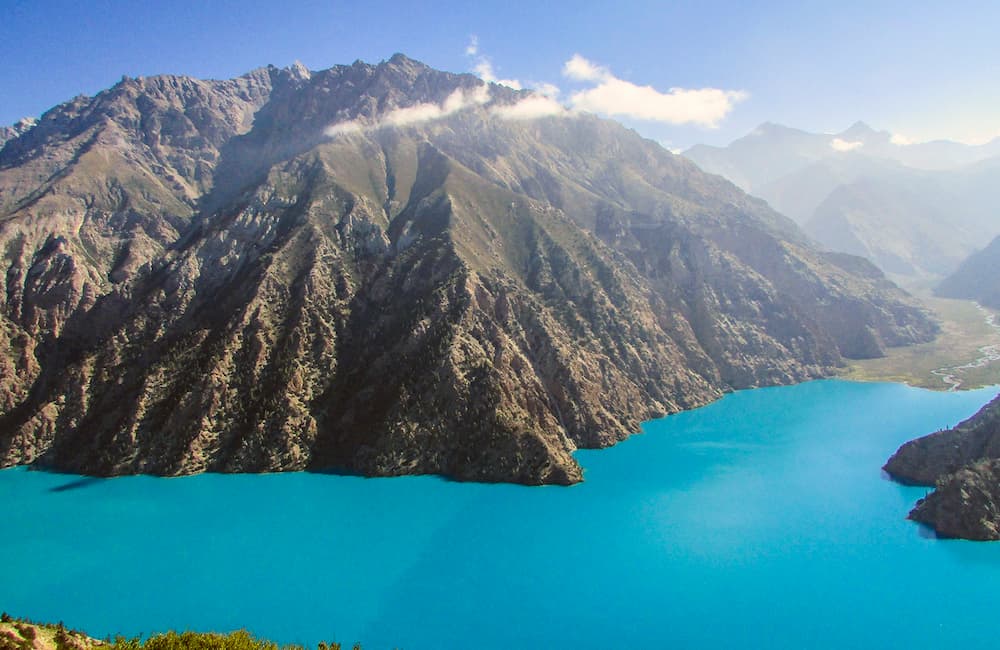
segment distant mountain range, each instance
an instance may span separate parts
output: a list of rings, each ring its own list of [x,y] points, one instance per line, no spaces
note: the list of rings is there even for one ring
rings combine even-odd
[[[0,300],[0,453],[4,465],[27,463],[91,475],[331,469],[375,475],[438,473],[464,480],[571,483],[582,478],[573,450],[610,445],[636,431],[643,420],[708,402],[733,389],[793,382],[829,374],[846,357],[878,357],[887,346],[930,340],[938,329],[920,307],[862,258],[818,251],[792,222],[724,180],[611,121],[568,113],[544,97],[436,70],[400,55],[376,65],[361,63],[322,70],[263,68],[224,82],[173,76],[125,79],[104,92],[59,104],[0,148],[0,260],[6,284]]]
[[[867,257],[893,276],[914,283],[932,283],[954,270],[962,260],[1000,232],[1000,185],[996,181],[1000,172],[1000,138],[979,147],[944,141],[915,144],[898,144],[889,133],[876,131],[860,121],[839,134],[815,134],[768,123],[723,148],[698,145],[683,153],[705,170],[722,175],[749,192],[768,201],[776,210],[791,217],[825,248]]]
[[[1000,310],[1000,237],[997,237],[985,248],[969,257],[955,272],[940,283],[935,292],[941,296],[974,300],[993,309]]]

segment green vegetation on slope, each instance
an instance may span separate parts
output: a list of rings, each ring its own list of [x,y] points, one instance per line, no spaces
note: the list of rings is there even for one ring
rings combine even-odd
[[[49,624],[38,624],[27,619],[13,618],[4,612],[0,617],[0,650],[86,650],[106,644],[91,638],[79,631],[68,629],[61,622],[55,625]]]
[[[1000,331],[986,323],[984,314],[972,301],[925,297],[924,302],[940,320],[943,329],[933,342],[888,349],[884,358],[849,361],[841,376],[846,379],[861,381],[883,381],[900,382],[919,387],[942,390],[948,389],[950,385],[932,371],[963,366],[983,356],[982,347],[1000,345]],[[1000,384],[1000,361],[994,361],[978,367],[951,371],[964,390]]]
[[[301,645],[280,645],[271,641],[257,638],[245,630],[234,631],[227,634],[190,632],[179,633],[172,631],[142,640],[138,637],[128,638],[120,636],[113,641],[95,639],[75,630],[68,630],[61,622],[55,625],[36,623],[27,619],[13,618],[4,612],[0,618],[0,650],[91,650],[97,648],[109,650],[305,650]],[[344,650],[348,647],[336,642],[320,642],[316,650]],[[353,650],[361,650],[361,643],[355,643],[349,647]]]
[[[111,650],[302,650],[302,646],[294,645],[279,645],[273,642],[256,638],[244,629],[226,634],[186,632],[179,634],[173,631],[151,637],[143,642],[136,638],[128,639],[120,637],[108,646]],[[328,643],[320,642],[317,650],[341,650],[344,646],[336,642]],[[361,650],[361,645],[357,642],[351,647],[355,650]]]

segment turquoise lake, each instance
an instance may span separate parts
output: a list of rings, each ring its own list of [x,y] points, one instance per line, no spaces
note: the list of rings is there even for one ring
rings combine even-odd
[[[198,476],[173,479],[134,477],[99,480],[14,469],[1,472],[0,608],[20,617],[63,622],[97,636],[147,634],[168,629],[226,630],[244,628],[282,643],[363,642],[365,650],[384,648],[845,648],[994,647],[1000,582],[1000,545],[934,539],[904,516],[926,489],[901,486],[884,479],[879,468],[901,442],[965,419],[996,394],[996,389],[951,393],[930,392],[900,385],[823,381],[736,393],[706,407],[645,424],[642,434],[608,450],[579,452],[587,481],[571,488],[464,484],[428,477],[376,479],[311,474]]]

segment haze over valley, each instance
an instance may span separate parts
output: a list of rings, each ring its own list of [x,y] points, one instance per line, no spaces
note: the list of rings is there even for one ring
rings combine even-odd
[[[924,289],[933,287],[1000,232],[1000,220],[996,206],[1000,204],[1000,192],[995,181],[1000,170],[1000,138],[976,147],[948,141],[910,143],[860,122],[837,134],[818,134],[766,123],[724,148],[696,145],[684,153],[705,170],[725,176],[746,191],[767,200],[772,207],[796,221],[808,235],[825,248],[866,257],[904,285]]]

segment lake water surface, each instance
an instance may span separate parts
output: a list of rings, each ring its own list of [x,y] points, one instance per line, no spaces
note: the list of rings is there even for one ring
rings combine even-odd
[[[1000,544],[934,540],[904,517],[924,488],[905,488],[882,478],[879,467],[902,441],[959,422],[989,400],[997,389],[942,394],[899,385],[822,381],[797,386],[738,392],[704,408],[645,424],[644,433],[608,450],[579,452],[587,481],[572,488],[461,484],[430,477],[379,479],[307,474],[91,479],[15,469],[0,472],[0,609],[35,619],[64,622],[96,636],[148,633],[170,629],[227,630],[243,627],[279,642],[363,641],[365,649],[508,648],[843,648],[996,647],[995,626],[1000,597]]]

